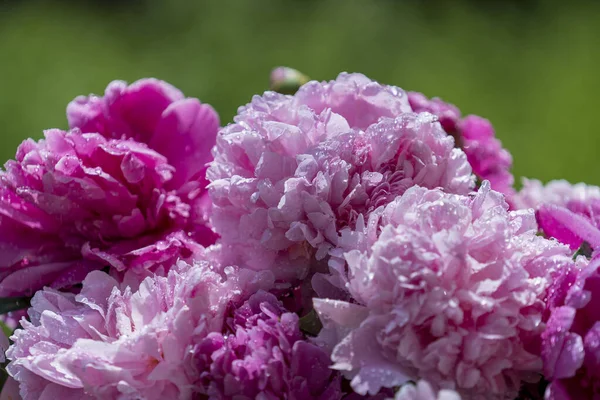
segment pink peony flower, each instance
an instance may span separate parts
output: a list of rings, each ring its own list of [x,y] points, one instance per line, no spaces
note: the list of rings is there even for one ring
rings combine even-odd
[[[513,197],[512,202],[519,209],[523,209],[530,208],[537,209],[544,204],[553,204],[561,206],[565,206],[571,202],[578,203],[587,203],[596,200],[600,200],[600,188],[582,183],[572,184],[564,180],[555,180],[550,182],[545,185],[538,180],[523,178],[523,188]]]
[[[459,400],[462,398],[457,393],[451,390],[442,390],[436,393],[428,382],[421,380],[415,385],[409,384],[403,386],[397,393],[394,400]]]
[[[512,157],[508,151],[502,147],[501,142],[495,138],[495,132],[490,122],[486,119],[473,115],[469,115],[462,119],[460,111],[457,107],[438,98],[429,99],[421,93],[415,92],[408,92],[408,98],[411,106],[415,112],[429,112],[437,116],[445,131],[456,139],[457,144],[463,149],[474,172],[481,180],[490,180],[491,188],[507,195],[514,195],[514,179],[510,171],[512,164]]]
[[[307,267],[313,259],[322,260],[337,243],[339,230],[346,226],[352,226],[360,214],[367,215],[378,207],[387,204],[415,184],[431,188],[438,187],[453,193],[467,193],[474,187],[474,178],[462,150],[454,149],[453,139],[447,136],[432,114],[413,114],[404,92],[399,88],[381,85],[361,75],[343,73],[334,81],[326,83],[311,82],[301,87],[293,97],[267,92],[261,97],[255,96],[250,104],[240,108],[233,124],[222,129],[218,135],[214,161],[207,172],[210,182],[210,192],[214,205],[212,223],[229,249],[233,264],[243,260],[253,269],[273,269],[281,280],[301,279],[306,275]]]
[[[196,240],[204,245],[213,244],[217,237],[208,226],[208,216],[210,209],[210,201],[206,187],[207,182],[205,176],[208,163],[212,160],[211,149],[215,144],[217,132],[219,128],[219,116],[209,104],[202,104],[197,98],[186,98],[178,89],[163,81],[155,79],[141,79],[128,86],[124,81],[113,81],[107,86],[104,98],[93,95],[76,97],[67,107],[67,116],[70,128],[79,128],[82,132],[99,133],[107,138],[122,139],[130,139],[147,144],[151,148],[165,157],[170,165],[174,167],[173,176],[167,184],[167,188],[175,190],[182,199],[190,205],[189,230],[193,232]]]
[[[0,260],[0,296],[31,294],[45,285],[61,288],[81,282],[88,272],[109,265],[116,271],[129,270],[144,277],[149,269],[154,272],[171,265],[179,258],[186,258],[203,249],[194,239],[202,240],[203,225],[197,232],[193,221],[193,204],[176,190],[170,190],[169,185],[175,170],[162,155],[135,141],[118,139],[108,139],[98,134],[50,130],[45,133],[45,140],[23,142],[17,152],[16,159],[6,162],[6,171],[0,173],[0,244],[3,250]]]
[[[354,232],[356,248],[345,253],[349,277],[347,287],[353,302],[329,299],[315,299],[314,304],[324,326],[319,340],[333,348],[334,369],[344,371],[356,392],[374,394],[382,387],[393,387],[411,380],[424,379],[439,388],[452,389],[468,399],[515,398],[522,382],[538,379],[542,364],[538,350],[547,290],[555,270],[573,266],[568,247],[538,236],[533,212],[527,211],[509,212],[502,195],[489,189],[489,183],[484,181],[478,193],[472,196],[454,195],[414,186],[378,212],[372,214],[368,224],[357,224],[362,230]]]
[[[513,197],[512,201],[517,208],[533,208],[536,212],[540,229],[548,236],[568,245],[573,249],[579,248],[585,240],[594,249],[600,248],[600,188],[582,183],[571,184],[563,180],[553,181],[544,186],[540,181],[524,179],[521,191]]]
[[[461,145],[461,137],[459,134],[459,126],[461,119],[461,112],[455,105],[445,102],[439,98],[427,98],[424,94],[417,92],[408,92],[408,98],[411,108],[416,112],[428,112],[437,116],[444,130],[455,138],[457,145]]]
[[[202,104],[196,99],[185,98],[181,92],[164,82],[146,78],[129,86],[118,80],[108,86],[105,97],[79,97],[69,104],[67,112],[69,123],[75,130],[69,133],[53,130],[46,132],[46,139],[39,142],[25,141],[18,149],[16,160],[8,162],[0,177],[0,246],[3,250],[0,260],[0,296],[30,295],[45,285],[61,288],[80,282],[89,271],[109,265],[122,276],[125,270],[141,279],[150,272],[158,272],[178,259],[188,257],[217,239],[207,222],[210,200],[206,191],[205,171],[219,124],[217,113],[208,105]]]
[[[600,258],[595,258],[584,269],[564,269],[552,287],[553,297],[549,303],[551,312],[546,329],[542,335],[542,356],[544,364],[544,376],[550,381],[545,398],[549,400],[596,400],[600,392],[600,306]]]
[[[122,139],[132,139],[144,143],[167,158],[169,164],[175,168],[172,180],[168,183],[172,189],[179,189],[186,185],[195,187],[187,188],[192,196],[201,197],[205,194],[204,175],[208,163],[212,159],[210,152],[215,143],[219,122],[218,114],[209,104],[201,104],[198,99],[185,97],[178,89],[165,82],[154,79],[143,79],[128,85],[122,81],[113,81],[107,86],[104,98],[93,95],[76,97],[66,108],[70,128],[78,128],[85,133],[100,133],[107,138]]]
[[[128,288],[119,291],[115,279],[100,271],[91,272],[84,281],[80,294],[61,293],[48,288],[35,294],[29,314],[31,321],[22,320],[23,328],[16,331],[12,337],[13,343],[6,355],[11,361],[6,370],[19,382],[23,400],[66,399],[191,399],[199,384],[197,376],[190,372],[192,349],[212,332],[221,332],[228,303],[241,299],[269,282],[266,276],[252,277],[247,273],[229,268],[227,281],[211,270],[211,262],[204,260],[193,266],[181,262],[171,269],[167,277],[156,276],[144,280],[137,291],[133,292]]]
[[[330,362],[328,354],[321,348],[306,341],[299,327],[299,317],[295,314],[287,311],[274,295],[264,292],[258,292],[239,308],[235,311],[224,332],[210,334],[196,346],[194,355],[199,375],[203,384],[203,392],[211,399],[295,399],[300,400],[307,399],[336,400],[341,399],[340,376],[329,368]]]

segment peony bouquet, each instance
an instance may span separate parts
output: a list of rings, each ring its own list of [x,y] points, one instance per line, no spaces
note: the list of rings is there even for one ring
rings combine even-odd
[[[316,82],[287,67],[273,70],[271,89],[240,107],[232,123],[222,125],[214,108],[157,79],[110,83],[103,96],[78,96],[66,108],[69,130],[49,129],[42,140],[25,140],[0,172],[0,306],[9,338],[2,337],[5,378],[2,399],[44,400],[115,399],[348,400],[371,399],[420,400],[515,399],[600,400],[600,188],[586,185],[525,180],[520,191],[514,189],[510,154],[496,137],[490,121],[474,115],[462,116],[458,108],[437,98],[378,83],[360,74],[341,73],[334,81]]]

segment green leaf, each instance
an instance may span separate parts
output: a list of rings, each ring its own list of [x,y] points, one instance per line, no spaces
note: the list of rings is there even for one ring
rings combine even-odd
[[[13,331],[10,327],[7,326],[4,322],[0,321],[0,328],[8,338],[9,337],[12,335]]]
[[[308,335],[315,336],[319,333],[322,328],[321,322],[317,314],[314,310],[312,310],[300,319],[299,324],[300,328],[304,333]]]
[[[590,244],[585,241],[583,241],[581,245],[578,249],[574,254],[573,256],[573,260],[575,260],[578,256],[582,255],[589,259],[592,257],[593,250]]]

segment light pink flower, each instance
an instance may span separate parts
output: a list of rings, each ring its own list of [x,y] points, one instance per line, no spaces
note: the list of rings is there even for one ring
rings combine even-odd
[[[474,187],[474,178],[463,151],[454,148],[454,140],[445,133],[433,115],[412,113],[404,92],[399,88],[381,85],[362,75],[343,73],[334,81],[325,83],[311,82],[301,87],[293,97],[270,92],[253,98],[252,103],[240,108],[233,124],[222,129],[218,135],[214,161],[207,172],[214,209],[212,223],[230,249],[230,254],[234,263],[242,259],[255,269],[273,269],[282,280],[303,278],[312,259],[322,260],[337,243],[339,230],[346,226],[352,226],[358,217],[388,203],[415,184],[431,188],[440,187],[452,193],[467,193]]]
[[[14,343],[6,353],[11,361],[6,370],[19,382],[22,399],[82,399],[86,398],[113,399],[191,399],[198,377],[189,371],[192,348],[211,332],[221,332],[227,306],[232,301],[238,301],[270,282],[263,276],[254,276],[229,268],[227,281],[214,272],[209,261],[201,261],[193,266],[181,262],[164,277],[157,276],[145,279],[137,291],[119,290],[116,280],[101,271],[92,272],[85,278],[80,295],[66,294],[48,288],[35,294],[29,313],[31,322],[22,320],[23,329],[17,330],[12,337]]]
[[[446,389],[441,390],[437,393],[427,381],[419,380],[416,385],[408,384],[403,386],[397,393],[394,400],[461,400],[460,395],[454,391]]]
[[[531,208],[537,209],[544,204],[552,204],[561,206],[565,206],[571,202],[582,203],[586,203],[600,199],[600,188],[596,186],[580,183],[572,184],[565,180],[554,180],[544,185],[540,180],[523,178],[523,188],[512,198],[512,202],[516,208],[521,209]]]
[[[382,387],[393,387],[411,380],[424,379],[440,388],[454,389],[463,397],[475,399],[508,398],[517,394],[521,383],[538,377],[542,367],[538,350],[547,290],[555,270],[573,265],[568,247],[538,236],[532,211],[509,212],[502,195],[489,189],[489,183],[484,182],[479,192],[472,196],[454,195],[418,187],[411,188],[379,212],[371,214],[371,220],[362,231],[355,231],[355,249],[345,252],[349,277],[347,287],[354,302],[328,299],[315,299],[315,307],[325,327],[319,340],[333,346],[332,358],[335,368],[345,372],[356,392],[374,394]]]

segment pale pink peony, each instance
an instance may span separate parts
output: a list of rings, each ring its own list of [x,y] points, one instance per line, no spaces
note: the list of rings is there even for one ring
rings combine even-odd
[[[23,328],[16,331],[12,337],[14,343],[6,354],[11,361],[6,370],[20,383],[21,394],[24,400],[77,399],[191,399],[197,387],[198,377],[190,372],[192,348],[210,333],[222,330],[228,303],[238,301],[265,285],[270,286],[268,278],[228,268],[227,281],[211,270],[211,263],[205,260],[191,266],[182,262],[172,268],[166,277],[155,276],[144,280],[137,291],[133,292],[128,288],[120,291],[114,279],[100,271],[91,272],[84,281],[79,295],[62,293],[47,288],[35,294],[29,314],[31,322],[22,320]]]
[[[531,211],[509,211],[502,195],[489,189],[489,183],[484,181],[478,193],[471,196],[454,195],[414,186],[384,208],[372,214],[368,224],[358,223],[360,230],[344,236],[351,250],[344,253],[349,273],[347,286],[353,302],[329,299],[314,299],[315,308],[325,326],[319,340],[333,347],[334,368],[345,372],[356,392],[374,394],[382,387],[393,387],[411,380],[424,379],[439,388],[452,389],[467,399],[506,399],[516,396],[522,382],[538,379],[542,365],[538,350],[546,295],[554,271],[573,265],[568,247],[535,235],[538,229]]]
[[[460,111],[457,107],[438,98],[429,99],[421,93],[415,92],[408,92],[408,98],[411,106],[415,112],[430,112],[438,117],[442,126],[447,133],[455,138],[457,144],[463,149],[474,172],[480,180],[486,180],[490,181],[492,189],[510,196],[514,194],[514,178],[510,171],[512,164],[512,156],[502,145],[500,141],[496,139],[494,129],[488,120],[475,115],[468,115],[462,119]]]
[[[593,201],[600,200],[600,187],[580,183],[572,184],[565,180],[554,180],[544,185],[540,180],[523,178],[522,182],[523,184],[522,188],[511,200],[515,207],[519,209],[523,209],[530,208],[537,209],[544,204],[552,204],[562,206],[567,206],[570,202],[579,203],[587,203]]]
[[[517,208],[531,208],[535,210],[540,230],[549,237],[553,237],[575,249],[579,248],[585,240],[593,249],[598,249],[600,245],[600,188],[582,183],[572,184],[564,180],[552,181],[545,185],[539,181],[524,179],[522,190],[512,198],[513,205]]]
[[[346,226],[352,226],[360,214],[368,215],[372,210],[388,203],[415,184],[431,188],[440,187],[450,192],[466,194],[474,187],[474,179],[463,152],[454,148],[453,138],[447,136],[433,115],[412,113],[404,92],[399,88],[381,85],[362,75],[342,73],[335,81],[325,83],[311,82],[301,87],[293,97],[267,92],[262,96],[255,96],[250,104],[240,108],[233,124],[222,129],[218,135],[214,161],[207,172],[210,182],[210,192],[214,205],[212,223],[229,248],[233,264],[242,260],[255,269],[273,269],[282,281],[303,278],[312,259],[322,260],[337,243],[339,230]]]
[[[436,393],[430,384],[427,381],[419,380],[416,385],[409,384],[405,385],[399,390],[393,400],[461,400],[461,397],[454,391],[445,389]]]

